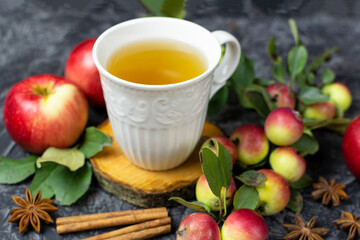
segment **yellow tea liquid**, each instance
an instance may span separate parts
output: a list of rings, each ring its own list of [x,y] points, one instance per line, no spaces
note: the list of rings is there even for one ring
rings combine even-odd
[[[172,40],[150,40],[146,41],[141,41],[132,43],[117,50],[110,58],[107,64],[107,70],[113,75],[127,81],[141,84],[156,85],[170,84],[182,82],[191,79],[204,73],[206,69],[206,64],[203,59],[202,53],[193,47],[183,42]]]

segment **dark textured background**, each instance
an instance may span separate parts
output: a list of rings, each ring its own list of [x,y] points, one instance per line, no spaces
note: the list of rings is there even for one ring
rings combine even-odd
[[[347,117],[353,117],[360,113],[359,83],[360,71],[360,46],[357,42],[360,38],[360,0],[296,0],[292,1],[278,0],[274,1],[248,0],[241,1],[231,0],[189,0],[187,5],[188,13],[187,18],[211,30],[222,29],[232,32],[240,41],[245,54],[255,61],[256,76],[271,77],[271,64],[266,52],[267,42],[272,35],[276,36],[279,51],[284,55],[294,43],[287,24],[288,17],[294,17],[298,24],[301,39],[308,48],[311,58],[333,46],[339,46],[340,50],[334,56],[329,65],[335,72],[338,80],[349,86],[354,97],[353,105],[347,113]],[[110,26],[125,20],[142,16],[145,11],[137,1],[53,0],[0,0],[0,155],[16,158],[22,158],[27,154],[11,140],[4,127],[2,116],[3,101],[10,87],[22,79],[35,74],[48,73],[63,75],[66,58],[73,47],[82,40],[97,36]],[[351,176],[343,162],[341,155],[341,136],[324,130],[315,132],[316,137],[320,142],[320,152],[314,156],[307,157],[308,167],[307,173],[316,179],[321,175],[327,178],[335,178],[346,185],[351,198],[336,208],[325,207],[311,199],[311,187],[302,191],[305,200],[304,209],[301,216],[307,220],[314,215],[318,216],[317,225],[331,228],[325,239],[346,239],[346,234],[333,226],[330,221],[339,217],[342,210],[350,211],[359,214],[360,184]],[[55,232],[55,225],[46,226],[41,234],[31,231],[20,237],[17,224],[8,223],[9,210],[15,206],[11,199],[11,195],[24,195],[25,187],[29,187],[31,180],[15,185],[0,185],[0,239],[77,239],[105,232],[109,230],[90,231],[60,236]],[[59,206],[59,210],[51,216],[55,217],[130,209],[136,209],[133,205],[126,203],[103,191],[94,179],[87,194],[71,207]],[[259,121],[255,112],[245,110],[237,106],[234,97],[227,106],[213,121],[229,134],[240,124]],[[280,224],[292,222],[294,214],[286,210],[274,216],[265,218],[270,230],[270,239],[282,239],[286,232]],[[175,239],[175,231],[183,218],[193,211],[180,206],[169,209],[173,222],[173,234],[156,239]],[[106,111],[91,109],[88,125],[96,125],[106,119]]]

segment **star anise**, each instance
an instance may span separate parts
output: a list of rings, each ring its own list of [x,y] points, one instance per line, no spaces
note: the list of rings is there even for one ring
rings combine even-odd
[[[355,238],[357,233],[358,236],[360,236],[360,217],[358,220],[356,214],[352,215],[351,213],[347,212],[342,212],[341,217],[341,218],[334,220],[333,223],[337,225],[341,230],[344,230],[350,228],[347,240],[351,240]]]
[[[349,198],[345,191],[344,190],[346,186],[342,184],[337,184],[335,179],[332,179],[329,181],[322,177],[319,177],[319,183],[314,183],[313,186],[315,190],[315,191],[312,192],[312,196],[314,200],[318,200],[318,199],[322,198],[322,204],[324,205],[328,205],[332,200],[332,205],[335,206],[339,206],[340,204],[340,200],[345,200]]]
[[[33,199],[30,190],[26,187],[25,199],[17,196],[12,196],[14,202],[21,208],[15,208],[10,211],[12,215],[8,221],[11,222],[16,222],[20,220],[19,225],[19,233],[25,232],[27,229],[30,222],[34,229],[38,232],[40,232],[40,218],[47,223],[53,223],[53,220],[47,212],[52,212],[58,209],[52,205],[53,201],[45,198],[41,200],[41,191],[37,192]]]
[[[283,225],[290,233],[285,236],[284,239],[287,240],[323,240],[322,236],[323,236],[328,233],[329,229],[325,228],[314,228],[316,217],[312,217],[310,221],[306,224],[304,222],[299,215],[295,215],[295,225],[291,224],[285,224]]]

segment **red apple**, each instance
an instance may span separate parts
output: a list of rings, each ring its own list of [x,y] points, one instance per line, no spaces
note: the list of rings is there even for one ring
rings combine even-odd
[[[263,217],[256,212],[252,210],[248,209],[238,209],[230,214],[226,219],[221,230],[221,240],[263,240],[268,239],[269,233],[267,225]]]
[[[350,106],[352,102],[352,96],[350,91],[347,86],[339,82],[335,82],[324,86],[322,90],[322,92],[328,95],[331,101],[335,103],[344,111],[346,111]]]
[[[288,107],[294,109],[296,104],[294,95],[287,85],[283,83],[278,82],[270,85],[266,88],[266,89],[270,96],[275,102],[275,104],[279,107]]]
[[[213,218],[207,214],[203,213],[194,213],[184,218],[179,227],[176,233],[176,239],[179,240],[219,240],[221,239],[219,227]]]
[[[218,154],[218,152],[215,146],[212,146],[212,142],[211,144],[212,139],[214,139],[216,140],[225,147],[225,149],[229,151],[230,154],[232,159],[232,163],[234,164],[236,160],[237,156],[237,149],[235,145],[231,140],[226,137],[222,136],[216,136],[214,137],[209,139],[205,142],[204,142],[203,146],[208,146],[217,156]]]
[[[201,202],[208,206],[211,210],[215,211],[219,211],[220,210],[218,197],[215,196],[212,192],[208,184],[208,182],[204,174],[202,174],[199,178],[197,182],[195,192],[197,201]],[[236,186],[233,178],[232,177],[230,185],[226,193],[226,198],[227,206],[229,206],[232,202],[232,200],[236,190]]]
[[[300,114],[294,110],[290,108],[277,108],[270,113],[266,118],[264,126],[266,135],[269,140],[276,145],[281,146],[288,146],[294,143],[299,140],[303,133],[304,125]]]
[[[304,118],[312,118],[318,120],[324,120],[329,119],[327,120],[333,119],[336,115],[336,108],[335,104],[329,101],[325,102],[321,102],[312,104],[306,107],[303,113]]]
[[[290,199],[290,188],[286,180],[279,174],[269,169],[262,169],[257,171],[265,174],[266,178],[265,182],[263,186],[257,186],[256,188],[258,192],[259,196],[260,206],[258,209],[259,213],[265,216],[273,215],[279,212],[284,209],[287,205]]]
[[[289,182],[294,182],[300,179],[304,174],[306,170],[306,161],[302,156],[298,155],[295,149],[291,147],[278,147],[270,154],[269,163],[270,161],[271,168],[282,176]]]
[[[85,128],[88,116],[88,104],[86,99],[82,92],[74,85],[65,79],[54,75],[45,74],[30,77],[19,82],[11,88],[6,97],[4,104],[4,110],[3,114],[5,127],[10,135],[16,143],[26,150],[33,153],[40,154],[51,146],[62,148],[68,147],[75,143]]]
[[[342,142],[342,150],[343,158],[348,168],[355,177],[360,181],[360,115],[353,120],[347,128],[344,134]]]
[[[65,78],[72,82],[82,90],[85,94],[93,106],[101,107],[105,106],[105,102],[99,74],[92,57],[92,51],[96,38],[88,39],[78,44],[71,52],[66,62],[65,71]]]
[[[239,127],[231,134],[230,139],[237,145],[238,157],[239,162],[245,165],[253,165],[260,162],[267,156],[269,149],[269,143],[262,128],[256,125],[252,124],[247,124]]]

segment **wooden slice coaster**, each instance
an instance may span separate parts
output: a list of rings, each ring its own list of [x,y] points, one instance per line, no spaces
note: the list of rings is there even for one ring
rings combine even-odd
[[[215,136],[222,136],[225,134],[216,126],[208,122],[205,123],[201,138],[197,146],[187,161],[178,167],[170,170],[162,171],[151,171],[140,168],[134,165],[128,160],[119,147],[114,137],[109,121],[106,121],[98,127],[102,131],[113,139],[112,146],[106,147],[99,153],[91,159],[95,175],[102,187],[110,193],[123,200],[138,206],[148,208],[162,206],[170,206],[175,205],[175,202],[167,200],[171,197],[176,196],[189,200],[194,198],[195,194],[194,187],[198,178],[202,173],[198,152],[201,145],[207,138]]]

